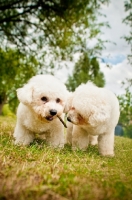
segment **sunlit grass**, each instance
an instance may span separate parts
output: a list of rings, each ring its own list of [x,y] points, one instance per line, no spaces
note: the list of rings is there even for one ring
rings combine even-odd
[[[132,140],[127,138],[119,137],[115,137],[115,157],[113,158],[103,157],[99,155],[97,146],[94,147],[90,146],[86,152],[79,151],[73,152],[70,146],[65,146],[64,150],[53,149],[47,146],[43,140],[36,139],[33,144],[28,147],[16,146],[13,143],[13,132],[15,124],[15,119],[4,117],[0,119],[0,199],[10,199],[23,200],[28,199],[41,200],[61,200],[65,199],[72,200],[114,200],[127,200],[132,199]]]

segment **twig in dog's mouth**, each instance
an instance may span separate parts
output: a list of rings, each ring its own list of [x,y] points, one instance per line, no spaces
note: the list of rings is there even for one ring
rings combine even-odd
[[[66,129],[67,127],[67,126],[65,122],[63,121],[61,117],[57,115],[57,116],[64,126]]]

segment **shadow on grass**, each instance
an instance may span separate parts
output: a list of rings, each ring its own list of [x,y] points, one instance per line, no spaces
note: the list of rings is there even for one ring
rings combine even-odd
[[[65,144],[63,149],[59,148],[56,148],[54,149],[58,151],[59,149],[62,154],[64,153],[68,153],[68,152],[72,154],[76,153],[74,152],[84,155],[88,154],[87,155],[91,156],[96,155],[94,156],[99,156],[98,146],[97,145],[93,146],[94,145],[89,145],[86,151],[81,151],[83,150],[78,149],[75,151],[72,150],[72,146],[68,144]],[[38,138],[37,138],[32,142],[34,143],[31,143],[29,147],[33,147],[34,146],[40,149],[47,148],[49,148],[49,146],[46,142],[45,140]]]

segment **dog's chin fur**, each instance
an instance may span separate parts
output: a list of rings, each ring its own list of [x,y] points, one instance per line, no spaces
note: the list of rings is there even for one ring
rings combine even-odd
[[[66,142],[71,141],[73,148],[74,149],[79,148],[83,150],[87,149],[89,143],[94,144],[98,142],[98,145],[100,154],[104,156],[113,156],[114,154],[114,134],[115,126],[117,125],[120,113],[119,110],[119,104],[117,99],[115,95],[110,91],[103,88],[99,88],[93,84],[91,83],[86,83],[88,84],[83,84],[79,86],[71,96],[67,101],[66,109],[67,115],[67,119],[73,124],[69,126],[68,127],[66,139]],[[73,126],[73,128],[70,127]]]
[[[39,134],[45,134],[45,137],[48,144],[54,147],[63,147],[64,145],[64,128],[57,116],[61,116],[63,119],[63,112],[66,100],[67,100],[68,92],[64,84],[54,77],[50,75],[37,75],[30,79],[28,83],[21,88],[20,87],[17,91],[17,95],[20,102],[17,112],[17,122],[14,133],[15,143],[16,144],[30,145],[31,141],[32,143],[36,133]]]
[[[50,116],[43,117],[42,115],[38,115],[38,119],[43,122],[45,123],[49,123],[55,119],[57,117],[52,116],[48,115]]]

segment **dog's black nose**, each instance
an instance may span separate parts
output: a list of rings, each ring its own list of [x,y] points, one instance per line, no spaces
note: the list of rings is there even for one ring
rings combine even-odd
[[[53,109],[51,109],[50,112],[51,115],[53,116],[57,114],[57,110]]]
[[[67,117],[67,119],[70,123],[71,121],[70,117]]]

